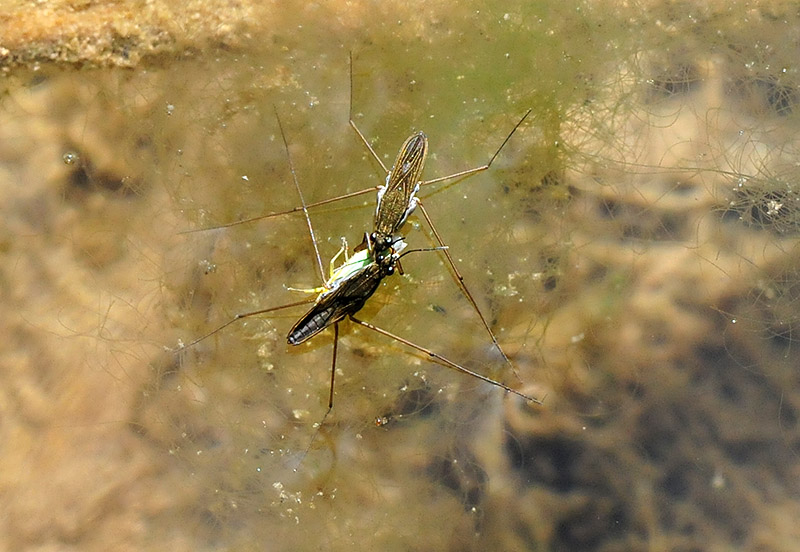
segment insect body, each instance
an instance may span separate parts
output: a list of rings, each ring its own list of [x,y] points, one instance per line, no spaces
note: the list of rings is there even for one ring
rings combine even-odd
[[[405,247],[405,242],[398,240],[379,258],[373,258],[371,249],[364,249],[358,252],[337,270],[326,285],[326,289],[319,294],[314,305],[291,329],[287,338],[289,344],[298,345],[313,337],[326,328],[358,312],[377,289],[382,279],[394,273],[400,256],[398,252]]]

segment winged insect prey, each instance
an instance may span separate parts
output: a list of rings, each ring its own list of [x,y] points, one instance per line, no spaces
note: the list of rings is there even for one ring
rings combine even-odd
[[[428,138],[421,130],[409,137],[401,147],[391,170],[387,173],[385,186],[379,186],[373,229],[371,236],[374,253],[377,257],[390,244],[411,213],[416,209],[419,201],[416,195],[419,190],[421,176],[428,149]]]

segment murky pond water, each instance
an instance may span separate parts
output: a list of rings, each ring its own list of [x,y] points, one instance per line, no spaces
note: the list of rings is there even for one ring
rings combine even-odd
[[[0,114],[3,283],[2,480],[6,549],[528,550],[795,550],[800,537],[792,521],[798,518],[798,242],[796,17],[778,4],[760,9],[543,3],[475,4],[292,4],[228,13],[238,41],[192,47],[191,33],[166,54],[135,56],[136,43],[124,44],[130,67],[94,69],[34,62],[8,68]],[[312,288],[321,284],[305,220],[296,213],[226,228],[188,232],[299,206],[277,120],[283,124],[299,186],[309,203],[382,184],[382,171],[347,123],[351,100],[348,56],[353,52],[353,118],[387,165],[410,133],[423,129],[431,140],[425,179],[483,165],[529,107],[533,111],[488,171],[465,180],[422,187],[421,199],[514,368],[504,364],[440,254],[418,252],[403,259],[404,275],[388,276],[359,317],[545,402],[541,407],[436,364],[403,345],[347,322],[341,324],[334,409],[325,421],[333,338],[331,330],[297,348],[285,341],[303,306],[233,324],[178,355],[167,348],[191,341],[242,312],[292,303],[306,297],[287,288]],[[324,263],[372,227],[373,193],[309,209]],[[419,213],[406,226],[410,247],[430,247],[435,241]]]

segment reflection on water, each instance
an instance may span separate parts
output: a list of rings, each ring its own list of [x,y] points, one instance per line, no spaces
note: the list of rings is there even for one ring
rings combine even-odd
[[[796,549],[797,433],[798,192],[796,182],[797,77],[787,35],[797,22],[782,13],[682,13],[652,5],[646,12],[553,5],[425,7],[379,5],[281,10],[249,24],[250,37],[220,49],[142,60],[134,70],[15,69],[3,101],[4,281],[3,427],[4,529],[10,548],[51,547],[116,548],[596,550]],[[390,276],[362,312],[362,318],[546,401],[539,408],[435,364],[362,328],[342,324],[334,410],[321,428],[330,379],[331,331],[295,349],[284,338],[303,307],[235,324],[179,355],[165,349],[203,334],[236,313],[299,300],[289,289],[319,285],[305,221],[296,214],[205,232],[181,233],[297,206],[274,112],[283,120],[300,184],[309,202],[381,184],[383,175],[348,126],[350,49],[355,52],[354,106],[357,122],[387,164],[408,134],[422,128],[431,139],[427,179],[483,164],[526,108],[534,112],[491,170],[468,180],[423,190],[422,199],[519,375],[499,360],[474,313],[436,253],[404,258],[405,276]],[[324,259],[334,256],[344,235],[353,245],[371,225],[374,197],[370,194],[311,210]],[[425,222],[412,218],[407,239],[413,248],[432,244]]]

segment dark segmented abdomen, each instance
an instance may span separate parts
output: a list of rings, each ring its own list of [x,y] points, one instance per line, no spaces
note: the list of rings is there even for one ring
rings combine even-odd
[[[292,345],[299,345],[317,334],[330,325],[339,320],[332,320],[332,317],[337,309],[335,305],[316,305],[311,309],[294,325],[287,338],[288,343]]]

